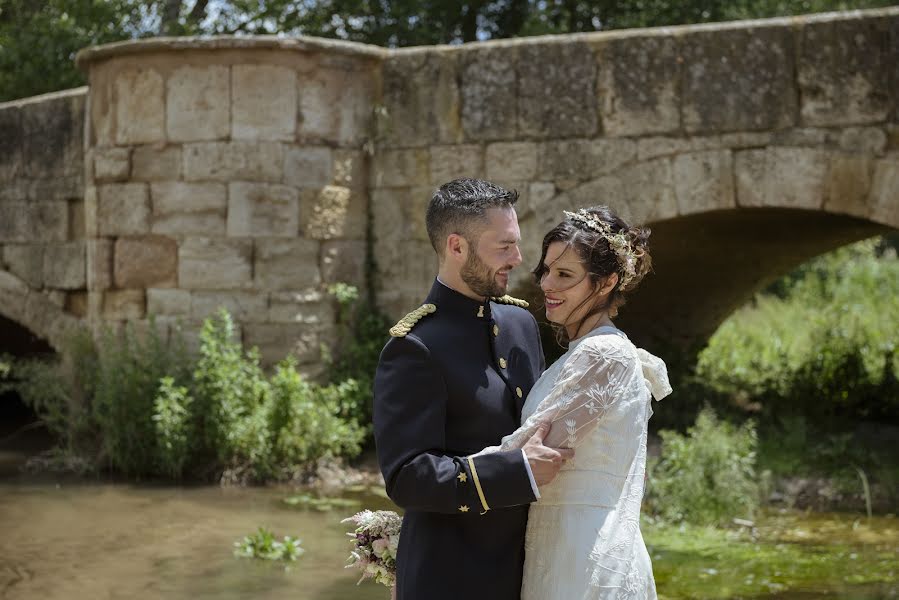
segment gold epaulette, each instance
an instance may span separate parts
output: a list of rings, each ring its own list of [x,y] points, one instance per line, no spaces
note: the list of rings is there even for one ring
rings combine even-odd
[[[408,334],[421,318],[436,311],[436,305],[432,304],[423,304],[422,306],[410,312],[396,323],[389,331],[391,337],[404,337]]]
[[[489,299],[493,302],[500,304],[505,304],[517,306],[523,308],[528,308],[529,304],[527,301],[513,297],[509,295],[505,295],[501,297],[492,297]]]

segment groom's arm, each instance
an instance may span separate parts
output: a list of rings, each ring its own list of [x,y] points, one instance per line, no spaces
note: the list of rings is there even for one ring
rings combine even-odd
[[[386,482],[387,493],[396,504],[406,509],[456,514],[465,513],[483,513],[487,510],[530,503],[535,500],[525,459],[521,449],[474,457],[456,456],[446,453],[446,438],[447,388],[425,345],[412,335],[389,341],[381,355],[374,386],[374,431],[379,463]]]

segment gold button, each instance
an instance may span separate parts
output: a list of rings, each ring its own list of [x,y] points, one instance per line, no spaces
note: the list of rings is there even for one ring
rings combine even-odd
[[[469,511],[469,507],[467,505],[463,505],[459,507],[459,510],[464,513],[466,513]]]
[[[518,397],[518,398],[522,398],[523,396],[523,392],[521,388],[520,387],[516,387],[516,390],[515,390]]]
[[[499,332],[499,328],[498,325],[495,324],[493,327],[493,332],[494,336],[498,336]]]
[[[501,368],[505,369],[507,366],[507,362],[504,358],[500,358],[499,360],[499,364]]]

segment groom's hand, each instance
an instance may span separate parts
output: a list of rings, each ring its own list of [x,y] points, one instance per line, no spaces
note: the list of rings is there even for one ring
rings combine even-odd
[[[539,425],[537,430],[523,447],[538,488],[550,483],[556,476],[564,462],[574,456],[574,449],[557,449],[543,445],[544,438],[550,429],[550,423],[545,421]]]

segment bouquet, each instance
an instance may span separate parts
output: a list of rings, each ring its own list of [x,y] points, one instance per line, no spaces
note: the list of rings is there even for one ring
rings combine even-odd
[[[367,578],[373,578],[377,582],[389,587],[394,586],[396,581],[396,556],[402,520],[396,512],[379,510],[379,511],[364,510],[342,521],[355,523],[356,527],[355,532],[346,534],[354,539],[355,546],[349,558],[350,563],[345,568],[355,567],[363,571],[358,583]]]

